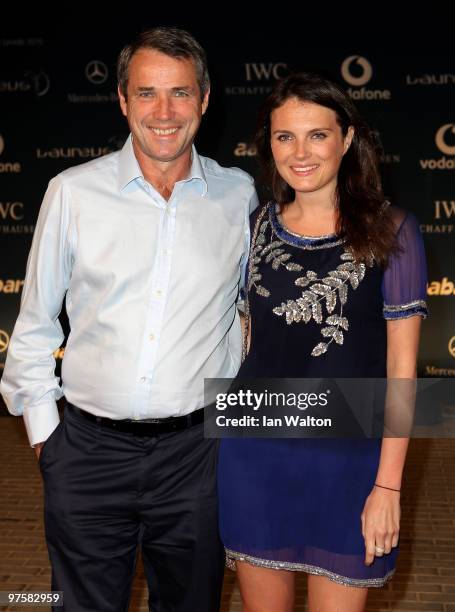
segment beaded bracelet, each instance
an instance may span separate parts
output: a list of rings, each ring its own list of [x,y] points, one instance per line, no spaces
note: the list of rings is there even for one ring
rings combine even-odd
[[[396,489],[379,485],[376,483],[375,482],[375,486],[381,488],[397,492],[401,492],[401,489]]]

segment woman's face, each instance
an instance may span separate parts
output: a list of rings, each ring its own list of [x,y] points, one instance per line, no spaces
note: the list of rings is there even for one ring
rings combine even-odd
[[[271,148],[276,167],[282,178],[298,193],[304,194],[321,191],[321,195],[333,196],[337,182],[337,177],[342,158],[349,147],[353,136],[353,127],[349,128],[347,134],[343,136],[334,111],[326,107],[310,102],[303,102],[296,98],[291,98],[271,113]]]

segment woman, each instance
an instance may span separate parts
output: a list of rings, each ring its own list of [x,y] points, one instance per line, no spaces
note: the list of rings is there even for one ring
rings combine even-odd
[[[421,316],[426,317],[426,277],[423,247],[415,217],[385,203],[380,181],[374,138],[347,96],[335,83],[317,75],[300,73],[280,81],[265,103],[257,135],[258,152],[273,190],[274,200],[253,214],[246,317],[246,357],[237,378],[270,377],[415,378]],[[229,561],[236,566],[245,612],[288,612],[293,608],[295,571],[308,572],[309,611],[357,612],[364,610],[368,586],[383,586],[394,571],[399,533],[401,480],[408,442],[405,438],[370,439],[223,439],[219,463],[220,528]]]

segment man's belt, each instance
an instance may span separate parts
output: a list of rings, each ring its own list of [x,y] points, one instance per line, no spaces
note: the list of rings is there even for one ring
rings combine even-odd
[[[127,419],[118,420],[97,416],[68,403],[67,405],[71,410],[85,419],[102,427],[108,428],[120,432],[129,433],[138,436],[156,436],[161,434],[170,433],[187,429],[195,425],[202,423],[204,419],[204,409],[202,408],[186,415],[181,416],[156,419],[135,420]]]

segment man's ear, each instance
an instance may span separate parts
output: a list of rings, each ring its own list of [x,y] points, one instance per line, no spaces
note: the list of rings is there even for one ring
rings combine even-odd
[[[118,86],[118,91],[119,101],[121,109],[122,112],[125,117],[127,116],[127,102],[125,97],[122,92],[120,88],[120,86]]]
[[[210,88],[205,94],[202,101],[202,115],[204,115],[206,111],[208,106],[210,93]]]

